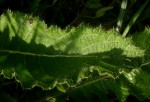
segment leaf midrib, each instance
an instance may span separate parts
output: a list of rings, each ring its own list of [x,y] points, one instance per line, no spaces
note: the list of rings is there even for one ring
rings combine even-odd
[[[66,55],[68,54],[64,55],[66,54],[62,55],[64,54],[57,55],[59,54],[54,55],[42,54],[35,53],[27,52],[23,52],[15,50],[0,50],[0,52],[5,53],[16,54],[25,55],[32,56],[45,57],[53,58],[56,57],[66,57],[64,58],[69,57],[67,58],[71,57],[69,58],[73,57],[77,58],[77,57],[81,58],[79,57],[86,57],[84,58],[89,57],[99,57],[95,55]]]

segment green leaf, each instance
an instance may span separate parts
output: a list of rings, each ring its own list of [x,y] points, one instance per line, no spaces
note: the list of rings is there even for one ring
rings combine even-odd
[[[109,7],[104,7],[99,9],[98,11],[97,9],[96,16],[97,17],[102,17],[105,13],[107,11],[113,9],[113,7],[111,6],[107,6]]]
[[[124,101],[129,94],[128,88],[125,83],[121,81],[120,76],[124,74],[121,73],[127,73],[140,66],[142,62],[142,58],[144,55],[144,50],[141,49],[135,46],[130,38],[123,38],[113,29],[109,31],[103,30],[101,26],[94,28],[87,25],[81,24],[76,28],[72,27],[68,27],[63,30],[56,26],[52,26],[48,27],[45,23],[38,18],[23,14],[18,12],[13,13],[9,10],[7,12],[1,15],[0,20],[0,70],[1,74],[8,78],[15,77],[17,81],[21,83],[24,88],[31,88],[35,86],[39,86],[46,90],[51,90],[57,88],[59,91],[69,93],[69,92],[78,91],[78,90],[83,91],[82,95],[86,94],[85,97],[93,93],[97,94],[97,95],[101,93],[104,97],[107,97],[108,92],[111,91],[115,93],[119,99],[119,100]],[[58,91],[58,94],[52,97],[62,97]],[[89,87],[94,86],[87,92],[86,88],[91,88]],[[112,81],[116,80],[117,82]],[[54,100],[56,99],[50,98]]]
[[[93,9],[96,9],[102,7],[102,5],[99,0],[89,0],[85,3],[86,7]]]
[[[143,58],[143,62],[142,66],[149,65],[150,61],[150,40],[149,42],[150,34],[150,28],[146,28],[143,32],[138,32],[135,34],[134,35],[132,38],[136,45],[137,46],[138,46],[143,49],[145,50],[145,56]]]
[[[18,101],[13,98],[8,94],[1,90],[0,91],[0,101],[3,102],[16,102]]]

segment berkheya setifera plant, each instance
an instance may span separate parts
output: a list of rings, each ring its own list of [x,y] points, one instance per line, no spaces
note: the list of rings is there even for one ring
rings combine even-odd
[[[142,100],[142,99],[146,98],[150,99],[150,92],[146,91],[148,90],[150,81],[149,72],[147,72],[149,63],[149,57],[147,57],[149,46],[146,42],[150,35],[150,30],[148,29],[144,32],[138,34],[138,37],[126,38],[122,37],[113,29],[106,31],[100,26],[93,28],[87,25],[82,24],[75,28],[73,27],[68,27],[63,30],[56,26],[47,27],[47,25],[37,17],[33,17],[29,15],[17,12],[14,13],[9,10],[7,12],[2,14],[0,18],[0,71],[2,75],[7,78],[11,78],[15,77],[16,80],[21,83],[22,87],[30,89],[36,86],[42,87],[44,91],[45,90],[59,90],[53,94],[51,93],[44,97],[53,101],[65,100],[71,98],[76,101],[93,101],[95,96],[96,98],[102,101],[106,101],[109,100],[107,96],[110,92],[116,95],[120,101],[126,101],[127,96],[131,94]],[[145,32],[148,35],[144,36]],[[142,35],[143,39],[140,39]]]

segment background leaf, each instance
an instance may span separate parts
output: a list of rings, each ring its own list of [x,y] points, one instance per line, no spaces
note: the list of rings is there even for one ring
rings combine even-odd
[[[98,11],[97,9],[96,16],[97,17],[102,17],[105,13],[107,11],[113,9],[113,7],[111,6],[107,6],[109,7],[104,7],[99,9]]]

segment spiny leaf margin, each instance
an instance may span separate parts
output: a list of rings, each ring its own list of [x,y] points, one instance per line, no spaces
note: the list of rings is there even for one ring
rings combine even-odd
[[[64,92],[71,87],[75,89],[85,78],[88,86],[88,83],[94,84],[95,82],[87,79],[95,78],[99,80],[103,79],[103,75],[108,77],[112,79],[117,77],[115,77],[114,73],[119,73],[120,67],[124,69],[124,68],[128,68],[128,65],[124,65],[118,66],[119,62],[114,62],[122,59],[121,63],[126,60],[131,60],[130,67],[133,68],[137,65],[132,65],[132,57],[135,63],[134,58],[140,58],[144,55],[144,51],[135,46],[134,45],[130,38],[125,39],[116,33],[114,29],[106,31],[100,27],[93,28],[87,25],[81,24],[77,28],[73,28],[69,27],[63,30],[55,26],[51,26],[48,28],[44,21],[39,20],[36,16],[35,18],[29,15],[25,15],[22,13],[16,12],[18,13],[13,13],[8,10],[7,13],[2,14],[0,18],[0,53],[1,51],[0,60],[0,64],[1,74],[8,78],[16,77],[16,81],[17,80],[26,88],[31,88],[34,86],[39,86],[46,90],[49,89],[53,89],[55,86],[59,90]],[[50,72],[48,69],[44,69],[48,63],[42,62],[40,59],[44,61],[49,61],[46,59],[51,59],[50,61],[57,60],[54,63],[62,65],[64,69],[72,67],[72,66],[66,64],[72,64],[73,62],[78,65],[73,65],[73,69],[69,71],[64,70],[57,67],[57,71],[50,67],[49,68]],[[130,93],[126,92],[127,94],[120,96],[120,100],[125,100],[125,97]],[[38,66],[35,65],[31,66],[32,62],[34,62],[39,65],[40,68],[34,69]],[[14,42],[20,42],[19,47],[15,46]],[[6,65],[6,61],[13,65],[13,66]],[[17,60],[15,59],[15,64],[13,64],[13,58],[18,58]],[[114,58],[119,55],[120,58]],[[58,61],[62,61],[62,63],[58,63]],[[110,60],[114,63],[109,63]],[[30,66],[33,70],[31,72]],[[61,72],[61,69],[63,73],[56,73]],[[115,49],[115,52],[111,51]],[[36,75],[41,77],[35,77]],[[11,61],[6,59],[11,59]],[[73,73],[70,71],[74,71]],[[27,61],[30,60],[31,62]],[[20,41],[14,41],[19,40]],[[64,65],[68,66],[66,67]]]

